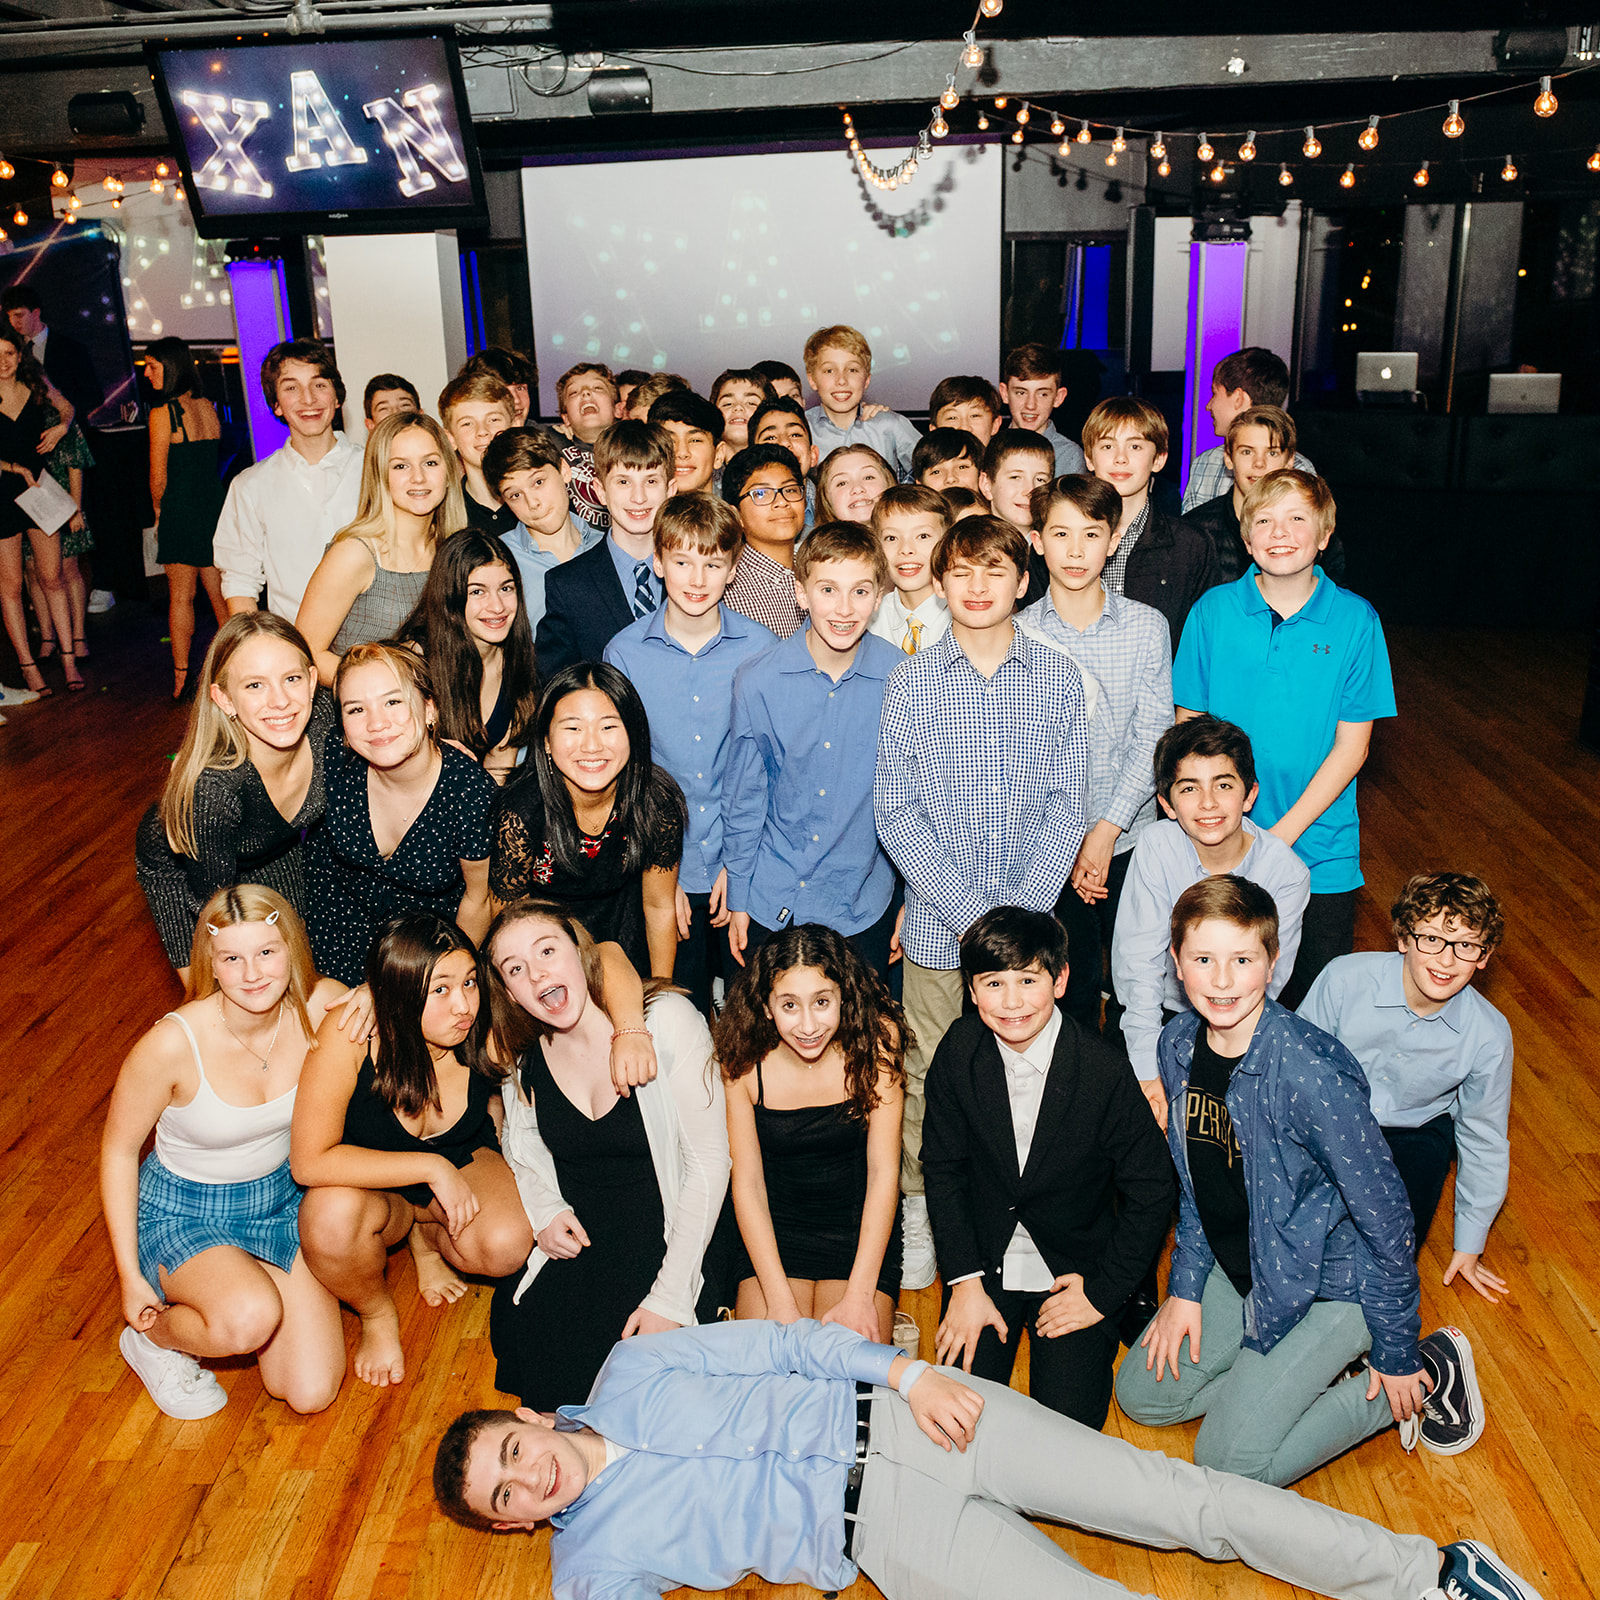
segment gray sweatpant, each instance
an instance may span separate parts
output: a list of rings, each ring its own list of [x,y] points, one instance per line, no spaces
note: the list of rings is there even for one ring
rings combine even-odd
[[[1238,1559],[1261,1572],[1339,1600],[1415,1600],[1438,1585],[1440,1550],[1426,1537],[1399,1534],[1279,1488],[1171,1459],[1086,1428],[1001,1385],[962,1376],[987,1402],[967,1452],[943,1451],[919,1431],[907,1405],[889,1391],[879,1391],[872,1404],[870,1452],[863,1480],[854,1552],[858,1564],[890,1600],[1118,1600],[1130,1591],[1088,1571],[1025,1519],[1037,1517],[1161,1549],[1186,1548],[1212,1560]]]

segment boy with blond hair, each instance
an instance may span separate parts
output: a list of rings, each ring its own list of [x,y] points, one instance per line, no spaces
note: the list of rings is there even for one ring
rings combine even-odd
[[[845,444],[865,444],[877,450],[891,465],[900,481],[910,481],[912,456],[921,434],[908,419],[893,410],[878,409],[870,416],[863,411],[864,397],[872,375],[872,352],[862,333],[844,324],[817,329],[806,342],[803,359],[807,378],[820,403],[806,412],[813,440],[822,458]]]
[[[438,398],[438,415],[461,463],[465,506],[470,527],[502,538],[518,526],[518,519],[502,502],[483,472],[485,452],[494,438],[513,425],[514,404],[511,393],[500,380],[487,371],[470,371],[459,374],[444,386]]]

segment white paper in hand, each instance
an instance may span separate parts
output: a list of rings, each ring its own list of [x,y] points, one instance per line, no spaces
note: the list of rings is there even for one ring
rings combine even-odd
[[[31,525],[48,534],[54,533],[77,513],[78,506],[69,493],[58,484],[48,473],[40,472],[34,486],[15,497],[15,503],[29,516]]]

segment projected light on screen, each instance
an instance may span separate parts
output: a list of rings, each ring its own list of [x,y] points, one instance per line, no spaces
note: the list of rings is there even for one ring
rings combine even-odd
[[[993,149],[971,146],[948,149],[922,167],[925,180],[910,195],[875,197],[876,219],[864,201],[852,162],[838,150],[530,167],[523,171],[531,286],[544,415],[555,415],[555,378],[578,361],[682,373],[704,392],[719,371],[771,357],[800,368],[804,341],[818,326],[845,322],[862,330],[874,350],[871,400],[920,411],[937,380],[955,371],[992,372],[998,364],[1001,161]]]

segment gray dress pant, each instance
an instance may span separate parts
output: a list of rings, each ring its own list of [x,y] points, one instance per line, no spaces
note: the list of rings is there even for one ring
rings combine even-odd
[[[965,1452],[941,1450],[917,1428],[908,1406],[889,1390],[876,1392],[854,1544],[855,1561],[890,1600],[1119,1600],[1130,1591],[1085,1569],[1026,1519],[1033,1516],[1161,1549],[1186,1548],[1213,1560],[1239,1559],[1256,1570],[1337,1600],[1416,1600],[1439,1584],[1439,1547],[1419,1535],[1401,1535],[1283,1489],[1179,1461],[1084,1427],[1001,1385],[962,1376],[986,1401],[974,1441]]]

